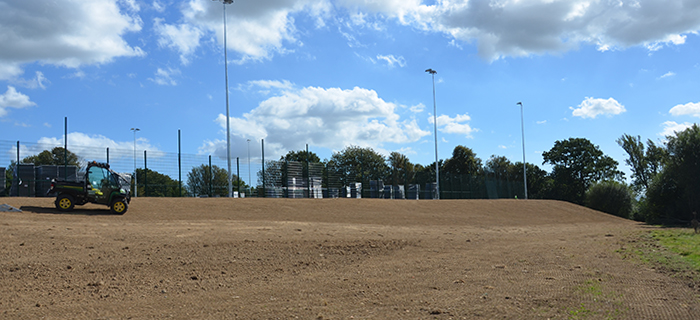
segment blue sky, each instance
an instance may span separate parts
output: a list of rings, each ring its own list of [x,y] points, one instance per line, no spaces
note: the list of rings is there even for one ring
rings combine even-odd
[[[555,141],[584,136],[614,158],[626,172],[624,151],[614,141],[626,133],[661,142],[669,134],[698,122],[700,111],[700,1],[663,0],[493,0],[431,1],[409,0],[287,0],[261,1],[239,0],[227,7],[227,28],[232,156],[245,158],[250,138],[253,161],[259,161],[261,139],[265,139],[266,159],[273,159],[307,145],[323,159],[350,145],[370,147],[384,154],[400,151],[413,162],[427,165],[434,161],[432,81],[426,69],[436,70],[439,159],[448,158],[456,145],[471,147],[484,162],[492,155],[504,155],[512,161],[522,161],[519,101],[523,102],[527,161],[542,166],[541,153],[550,149]],[[225,96],[223,42],[223,3],[209,0],[4,1],[0,0],[0,140],[63,144],[63,121],[69,117],[69,145],[133,149],[132,127],[138,127],[137,150],[177,152],[177,130],[182,130],[182,152],[226,158]]]

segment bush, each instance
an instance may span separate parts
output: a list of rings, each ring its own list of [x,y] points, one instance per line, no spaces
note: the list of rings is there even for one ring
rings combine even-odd
[[[630,189],[627,185],[612,181],[608,181],[604,182],[598,183],[590,187],[585,196],[585,205],[590,208],[614,215],[629,219],[631,215],[634,203],[634,198]]]

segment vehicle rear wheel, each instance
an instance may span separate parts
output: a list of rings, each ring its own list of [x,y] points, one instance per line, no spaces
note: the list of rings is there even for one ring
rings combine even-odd
[[[113,201],[111,205],[110,204],[110,209],[113,214],[123,215],[127,210],[128,208],[128,204],[126,200],[127,199],[120,199]]]
[[[61,194],[57,196],[55,203],[56,208],[61,211],[65,212],[73,210],[75,203],[73,197],[67,194]]]

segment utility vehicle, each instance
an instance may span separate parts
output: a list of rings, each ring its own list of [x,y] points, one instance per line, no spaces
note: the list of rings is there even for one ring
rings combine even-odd
[[[64,212],[73,210],[75,205],[83,205],[87,203],[93,203],[107,205],[112,213],[122,215],[127,211],[130,200],[130,180],[122,175],[111,170],[109,164],[92,161],[88,163],[85,173],[84,178],[77,181],[67,181],[59,179],[53,179],[47,194],[56,193],[55,205],[57,209]]]

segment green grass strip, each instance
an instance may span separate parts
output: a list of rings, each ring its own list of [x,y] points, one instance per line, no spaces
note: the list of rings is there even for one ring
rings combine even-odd
[[[651,233],[652,238],[658,241],[660,245],[677,254],[681,257],[681,260],[688,263],[690,268],[700,272],[700,233],[695,234],[693,230],[689,231],[686,229],[659,229],[661,230],[656,230]]]

